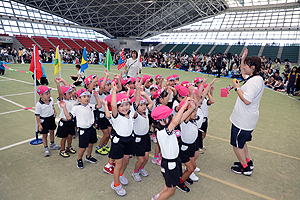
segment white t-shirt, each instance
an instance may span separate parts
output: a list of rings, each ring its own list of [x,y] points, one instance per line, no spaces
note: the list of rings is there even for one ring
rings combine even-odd
[[[175,134],[173,130],[171,133],[167,134],[167,130],[166,129],[162,129],[161,131],[157,130],[157,137],[160,147],[162,155],[163,158],[168,159],[175,159],[178,157],[179,153],[179,147],[176,135]]]
[[[137,113],[137,117],[133,119],[134,123],[133,125],[133,129],[136,135],[141,136],[143,136],[147,134],[149,130],[149,122],[148,113],[149,115],[148,109],[146,109],[145,116],[141,115],[142,114]]]
[[[94,104],[92,104],[88,103],[90,104],[84,105],[80,104],[75,106],[72,108],[70,113],[71,113],[73,117],[76,117],[77,127],[82,128],[90,128],[94,123],[94,115],[93,111],[96,109],[96,105]]]
[[[70,112],[74,106],[74,101],[72,100],[63,99],[64,103],[65,101],[67,112]],[[58,98],[57,97],[58,102],[58,106],[60,110],[60,114],[59,117],[63,119],[67,120],[67,119],[64,113],[63,109],[60,105],[59,103],[60,99]]]
[[[200,118],[197,120],[197,124],[198,128],[201,128],[202,124],[204,121],[203,122],[204,118],[204,117],[201,107],[198,107],[197,112],[197,116]]]
[[[80,77],[79,81],[83,81],[83,79],[82,79],[84,76],[84,72],[80,72],[80,70],[78,70],[77,75],[78,78],[80,74],[81,75],[81,79]]]
[[[133,128],[133,120],[131,112],[130,111],[129,117],[122,115],[118,112],[116,119],[112,114],[111,118],[112,126],[118,135],[124,137],[128,137],[132,134]]]
[[[203,98],[205,99],[203,100],[201,105],[201,109],[203,113],[204,118],[205,117],[208,117],[208,113],[209,115],[208,110],[208,106],[210,106],[209,102],[208,104],[208,99],[207,98]]]
[[[194,124],[190,121],[186,122],[184,121],[180,124],[181,132],[181,138],[182,142],[186,143],[187,144],[193,144],[196,140],[198,136],[198,129],[196,119]]]
[[[252,104],[247,105],[241,100],[239,96],[238,96],[232,113],[230,117],[230,121],[237,127],[244,130],[253,130],[256,126],[259,116],[259,105],[264,89],[264,82],[261,76],[255,76],[251,78],[241,87],[241,88],[244,98]]]
[[[133,77],[137,77],[139,73],[139,69],[142,69],[142,65],[139,61],[137,57],[134,61],[132,58],[128,58],[130,59],[127,59],[126,64],[128,72],[128,76]]]
[[[179,104],[179,103],[176,99],[173,103],[172,107],[173,109],[173,113],[172,111],[173,117],[177,114],[177,111],[175,109]]]
[[[38,116],[45,118],[54,115],[54,101],[52,97],[50,97],[50,99],[49,104],[47,104],[40,99],[36,104],[35,111],[35,115]]]

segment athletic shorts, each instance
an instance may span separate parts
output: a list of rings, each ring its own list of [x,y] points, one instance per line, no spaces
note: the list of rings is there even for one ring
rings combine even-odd
[[[161,165],[161,170],[163,177],[164,177],[166,186],[170,188],[173,187],[174,187],[180,184],[180,178],[182,175],[182,163],[180,158],[179,157],[175,159],[168,159],[162,158]]]
[[[55,130],[57,126],[56,126],[54,114],[53,116],[47,117],[46,118],[40,117],[40,121],[43,128],[44,129],[40,132],[38,133],[43,134],[48,134],[49,132],[49,130]]]
[[[179,156],[182,162],[182,163],[186,163],[190,161],[190,157],[194,157],[195,156],[196,146],[196,142],[195,142],[191,144],[187,144],[181,141],[179,143],[180,152],[179,150]]]
[[[249,131],[240,129],[238,128],[233,124],[232,123],[231,134],[231,140],[230,144],[235,147],[241,148],[242,149],[247,141],[251,141],[252,139],[252,135],[250,134],[254,131],[253,130]]]
[[[104,112],[100,111],[98,112],[98,116],[96,117],[97,129],[100,130],[98,129],[103,130],[108,129],[108,127],[112,127],[111,123],[109,121],[106,117]]]
[[[119,159],[123,158],[124,155],[133,155],[135,152],[135,143],[133,134],[129,135],[131,136],[125,137],[120,136],[116,133],[113,133],[115,131],[113,128],[112,133],[113,137],[112,136],[111,143],[111,147],[109,155],[109,158],[114,159]]]
[[[204,117],[202,125],[200,129],[204,131],[205,132],[207,132],[208,124],[208,118],[206,117]],[[205,121],[204,122],[204,120],[205,120]]]
[[[72,120],[68,121],[64,121],[60,120],[58,124],[57,133],[56,131],[56,136],[60,138],[65,138],[69,136],[67,135],[75,135],[75,122]]]
[[[88,144],[93,144],[97,142],[97,135],[96,130],[93,126],[91,127],[86,129],[80,128],[79,129],[79,147],[82,148],[86,148],[90,145]]]
[[[201,148],[203,148],[203,146],[202,133],[199,129],[198,132],[198,136],[196,140],[196,151],[200,149]]]
[[[150,152],[151,150],[151,143],[149,134],[147,133],[146,135],[142,136],[135,135],[134,139],[135,141],[135,155],[138,156],[145,156],[145,152]]]

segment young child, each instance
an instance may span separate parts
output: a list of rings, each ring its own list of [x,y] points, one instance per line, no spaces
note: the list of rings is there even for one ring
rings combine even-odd
[[[285,95],[289,95],[293,96],[295,87],[297,83],[298,75],[297,71],[297,67],[293,67],[291,71],[288,75],[287,82],[287,94]]]
[[[59,153],[63,158],[68,158],[70,155],[67,153],[75,154],[76,152],[71,146],[72,142],[72,138],[75,134],[75,124],[74,120],[67,120],[66,116],[64,114],[63,108],[58,104],[60,111],[61,111],[59,117],[61,118],[58,124],[58,128],[56,133],[57,137],[61,138],[61,149]],[[63,101],[65,102],[66,106],[67,112],[70,112],[74,105],[74,101],[72,99],[72,92],[73,94],[72,88],[66,85],[60,86],[60,82],[61,82],[65,81],[61,78],[57,78],[56,76],[55,81],[56,83],[59,96],[58,98],[58,102]],[[67,147],[65,150],[66,140],[67,142]]]
[[[180,178],[182,175],[182,163],[179,157],[179,148],[177,138],[173,130],[179,124],[189,116],[195,107],[195,103],[188,97],[185,102],[183,106],[173,118],[171,114],[173,110],[166,106],[158,106],[153,110],[151,115],[156,122],[156,126],[158,130],[157,133],[158,142],[161,144],[162,160],[161,167],[161,171],[165,180],[165,185],[159,193],[155,195],[152,199],[155,200],[166,199],[175,193],[176,187],[181,183]],[[189,109],[184,113],[184,109],[189,105]]]
[[[96,91],[92,92],[98,104],[90,104],[90,94],[87,90],[83,88],[77,91],[77,96],[80,103],[72,108],[71,112],[69,114],[66,108],[66,103],[63,101],[58,102],[63,109],[63,110],[67,120],[71,120],[71,119],[76,117],[76,123],[79,130],[79,145],[80,149],[78,153],[77,167],[82,170],[84,167],[82,160],[83,154],[87,148],[87,154],[85,160],[87,162],[93,163],[97,163],[97,160],[91,156],[92,148],[93,148],[93,144],[97,142],[97,137],[96,130],[94,127],[94,121],[95,123],[93,112],[96,108],[100,109],[102,105],[99,99]]]
[[[78,64],[76,65],[75,66],[75,67],[77,71],[77,75],[70,75],[70,78],[74,81],[76,82],[72,83],[76,86],[78,86],[82,83],[85,78],[84,76],[84,72],[80,72],[81,68],[82,67]]]
[[[143,91],[145,91],[145,92],[149,97],[150,95],[150,87],[153,83],[153,79],[152,77],[148,75],[144,75],[143,78],[143,84],[144,82],[143,87]]]
[[[111,118],[113,130],[112,131],[112,137],[111,141],[112,141],[110,154],[110,158],[115,160],[114,176],[114,180],[111,184],[111,188],[116,191],[118,195],[122,196],[126,195],[126,191],[123,188],[121,184],[126,185],[128,184],[128,180],[126,178],[124,174],[126,168],[129,161],[129,156],[134,154],[135,148],[134,137],[132,136],[133,124],[132,114],[130,112],[130,104],[128,96],[126,94],[120,93],[116,94],[117,90],[117,86],[113,83],[113,88],[111,100],[111,105],[112,113]]]
[[[54,101],[52,97],[51,98],[50,89],[46,86],[39,86],[37,90],[38,95],[39,94],[40,98],[38,102],[36,104],[35,110],[35,114],[38,126],[38,132],[42,134],[43,143],[44,147],[44,156],[46,157],[50,156],[50,152],[48,146],[47,139],[47,135],[49,131],[50,135],[50,149],[53,150],[59,150],[61,147],[55,144],[54,141],[54,131],[56,127],[55,121],[56,111],[54,107]]]
[[[153,103],[149,97],[145,92],[140,92],[140,84],[137,84],[137,87],[135,96],[131,100],[135,112],[133,117],[134,121],[133,128],[135,136],[135,150],[136,148],[135,155],[137,156],[138,160],[135,165],[134,171],[133,171],[132,175],[134,180],[138,182],[142,180],[140,176],[140,174],[145,177],[147,177],[148,173],[144,168],[148,161],[149,157],[149,153],[151,150],[151,143],[149,133],[148,135],[149,129],[149,120],[148,115],[153,106]],[[139,97],[141,93],[142,97]],[[148,105],[147,107],[147,103],[148,101]]]
[[[163,83],[164,78],[159,74],[158,74],[155,76],[156,84],[157,85],[161,88],[162,88],[166,85],[164,84]]]

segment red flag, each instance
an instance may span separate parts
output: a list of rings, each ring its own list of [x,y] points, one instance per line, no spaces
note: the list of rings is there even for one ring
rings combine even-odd
[[[32,56],[31,62],[29,70],[34,73],[35,68],[36,66],[36,77],[38,80],[43,76],[43,72],[41,64],[39,60],[40,60],[39,54],[38,51],[37,46],[34,46],[34,50]]]
[[[120,57],[117,69],[119,70],[123,68],[125,65],[125,59],[124,54],[124,50],[122,49],[120,56]]]
[[[142,63],[142,59],[141,52],[140,49],[138,53],[139,57],[139,62]]]

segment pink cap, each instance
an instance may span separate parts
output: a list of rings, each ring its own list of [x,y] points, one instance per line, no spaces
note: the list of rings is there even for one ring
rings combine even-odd
[[[171,75],[176,79],[177,79],[181,78],[176,74]]]
[[[194,79],[194,83],[202,82],[203,81],[202,78],[198,77],[197,77]]]
[[[180,102],[178,110],[180,110],[181,109],[185,102],[185,100],[184,100]],[[187,106],[186,108],[183,110],[187,110]]]
[[[182,86],[181,85],[178,89],[178,94],[183,97],[187,97],[189,95],[189,91],[186,87]]]
[[[77,87],[73,84],[72,84],[70,85],[69,86],[69,87],[74,88],[75,88]]]
[[[123,86],[127,84],[131,81],[131,78],[123,78],[121,81],[121,85]]]
[[[134,84],[137,78],[131,77],[131,82]]]
[[[155,76],[155,80],[157,80],[159,78],[163,78],[162,75],[158,74]]]
[[[184,81],[180,84],[185,87],[189,87],[190,83],[189,81]]]
[[[142,78],[141,77],[137,77],[135,78],[139,79],[140,82]]]
[[[170,109],[168,106],[162,105],[160,106],[159,106],[153,109],[152,113],[151,114],[152,118],[155,120],[159,120],[167,118],[173,111],[173,109]]]
[[[161,88],[157,85],[155,84],[153,84],[149,87],[150,91],[152,88],[156,88],[157,90]]]
[[[117,84],[118,84],[118,81],[115,77],[111,82],[113,85],[113,82]]]
[[[107,101],[109,110],[111,111],[112,110],[111,106],[111,102],[112,94],[108,95],[105,99]]]
[[[168,76],[167,79],[168,81],[172,81],[173,80],[174,82],[175,78],[172,76]]]
[[[131,89],[130,89],[129,93],[129,97],[132,98],[134,95],[135,90]]]
[[[38,94],[42,94],[47,92],[51,90],[51,89],[46,86],[45,86],[42,85],[38,87],[37,92]]]
[[[104,79],[104,77],[101,77],[98,81],[98,85],[100,86]],[[112,82],[110,79],[107,79],[106,82],[106,84],[108,84]]]
[[[85,95],[89,95],[90,96],[91,95],[90,92],[83,88],[81,88],[81,89],[77,91],[76,95],[78,96],[76,97],[80,97]]]
[[[162,92],[162,90],[160,89],[158,90],[153,94],[153,98],[155,99],[159,97]]]
[[[84,79],[84,84],[86,85],[90,84],[93,80],[93,78],[91,76]]]
[[[198,91],[197,89],[193,89],[195,90],[195,94],[197,95]]]
[[[180,85],[176,85],[173,87],[177,90],[182,86]]]
[[[61,86],[62,93],[65,94],[69,92],[72,92],[72,88],[68,86]]]
[[[148,101],[141,96],[140,97],[140,103],[139,104],[145,103]],[[135,103],[135,96],[130,99],[131,105],[134,101]]]
[[[118,93],[116,96],[117,105],[118,104],[120,104],[124,102],[130,102],[130,101],[127,95],[123,93]]]
[[[144,82],[144,85],[149,78],[151,82],[151,78],[153,81],[153,78],[149,75],[144,75],[143,78],[143,84]]]
[[[93,80],[97,75],[97,74],[93,74],[88,77],[91,77]]]

